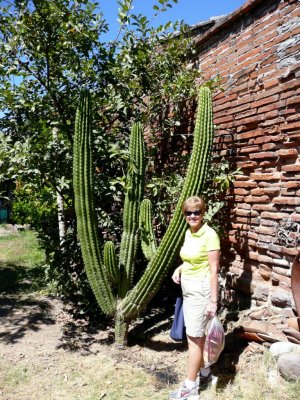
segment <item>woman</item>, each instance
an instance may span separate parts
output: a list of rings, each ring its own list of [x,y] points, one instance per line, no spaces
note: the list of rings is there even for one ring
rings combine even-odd
[[[208,375],[209,371],[200,368],[204,367],[203,352],[205,340],[205,332],[208,320],[216,314],[217,308],[218,286],[218,275],[220,251],[220,241],[216,232],[203,221],[205,210],[205,202],[200,197],[194,196],[184,201],[183,208],[183,213],[189,228],[186,233],[184,243],[181,249],[180,254],[183,264],[178,267],[174,272],[172,278],[175,283],[181,284],[183,296],[183,309],[185,321],[188,344],[188,356],[187,375],[185,380],[181,387],[170,395],[169,399],[184,399],[195,400],[199,399],[197,378],[200,369]],[[202,378],[200,374],[200,383]]]

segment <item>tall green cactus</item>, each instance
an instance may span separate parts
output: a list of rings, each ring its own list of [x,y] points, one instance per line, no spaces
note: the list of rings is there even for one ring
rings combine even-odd
[[[130,159],[128,171],[128,189],[126,193],[123,218],[123,232],[120,249],[119,263],[117,264],[114,246],[111,242],[104,246],[104,259],[102,262],[97,232],[93,195],[92,144],[91,113],[90,96],[86,91],[82,94],[76,117],[73,164],[75,203],[79,235],[85,267],[90,284],[100,307],[104,313],[115,317],[115,340],[119,343],[126,343],[126,339],[128,324],[137,316],[159,289],[161,283],[179,251],[185,232],[185,222],[181,212],[181,205],[186,198],[201,191],[205,182],[206,174],[211,151],[213,132],[213,121],[211,95],[209,88],[202,87],[199,92],[199,98],[196,122],[194,133],[194,143],[185,181],[180,197],[170,224],[158,248],[153,232],[151,217],[151,203],[147,200],[142,200],[143,196],[145,168],[144,155],[144,146],[142,130],[140,124],[133,124],[130,140]],[[141,237],[141,245],[146,259],[150,261],[142,276],[136,285],[132,288],[136,253],[139,240],[139,233]],[[113,290],[115,282],[117,287]]]

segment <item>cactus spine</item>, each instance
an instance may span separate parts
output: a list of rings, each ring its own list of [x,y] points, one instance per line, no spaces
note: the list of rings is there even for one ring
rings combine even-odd
[[[192,153],[189,163],[185,180],[181,195],[169,226],[155,254],[148,265],[143,275],[137,284],[126,297],[119,307],[122,308],[122,313],[128,318],[134,318],[158,290],[162,281],[177,255],[182,242],[185,230],[185,222],[182,216],[181,207],[184,200],[195,193],[200,193],[204,185],[210,156],[214,129],[213,124],[211,93],[208,87],[200,88],[196,122],[194,133],[194,141]]]
[[[131,130],[129,150],[130,157],[127,178],[127,190],[125,198],[123,217],[123,232],[121,241],[119,267],[122,278],[119,283],[119,295],[122,299],[127,294],[132,282],[134,271],[134,265],[138,243],[138,230],[139,212],[140,204],[143,198],[145,166],[144,145],[142,128],[139,122],[133,125]]]
[[[178,253],[186,229],[184,220],[181,213],[181,205],[188,196],[201,192],[204,184],[210,155],[213,135],[213,122],[211,96],[209,88],[203,86],[200,90],[194,137],[194,143],[185,181],[180,198],[167,231],[160,244],[157,248],[151,224],[151,203],[147,200],[142,201],[143,194],[145,165],[144,160],[144,147],[142,131],[140,124],[133,124],[130,141],[130,160],[128,172],[128,187],[125,199],[123,221],[123,233],[121,243],[118,268],[115,258],[114,248],[112,244],[104,245],[104,264],[101,259],[99,247],[97,243],[97,228],[95,220],[95,211],[92,193],[93,187],[91,111],[90,98],[87,92],[82,94],[76,119],[74,147],[74,182],[75,202],[78,225],[78,232],[81,244],[83,257],[88,278],[99,305],[104,312],[115,317],[115,338],[118,343],[125,343],[126,339],[128,323],[136,317],[158,290],[163,279]],[[132,289],[132,280],[134,272],[134,265],[140,230],[141,236],[142,248],[149,263],[142,276]],[[117,296],[113,295],[112,284],[117,280]]]
[[[108,277],[104,269],[102,264],[97,230],[95,209],[93,195],[93,160],[91,104],[91,99],[89,93],[85,91],[81,94],[79,107],[76,114],[74,146],[73,171],[73,178],[75,198],[75,208],[77,219],[77,229],[80,240],[82,253],[86,271],[91,287],[99,305],[103,312],[110,315],[113,314],[116,307],[116,300],[113,295]]]
[[[153,229],[152,216],[152,205],[150,199],[144,199],[141,204],[140,210],[139,221],[139,226],[141,238],[141,245],[143,253],[147,261],[148,261],[152,258],[156,251],[157,247],[156,239],[154,233]]]

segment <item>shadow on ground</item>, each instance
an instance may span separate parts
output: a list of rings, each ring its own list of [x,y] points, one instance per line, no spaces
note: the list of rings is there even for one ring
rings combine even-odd
[[[26,332],[30,330],[37,331],[41,325],[48,324],[54,324],[55,320],[51,317],[49,312],[52,306],[45,300],[39,300],[35,297],[31,299],[30,297],[25,298],[11,295],[5,295],[0,297],[0,317],[2,321],[0,329],[0,340],[7,343],[15,343],[25,336]]]
[[[41,288],[43,279],[44,272],[42,267],[38,266],[34,268],[24,268],[24,266],[0,262],[0,316],[1,320],[0,333],[0,340],[9,343],[15,343],[19,340],[24,337],[27,331],[35,331],[39,329],[42,324],[54,324],[55,322],[50,314],[51,306],[48,300],[37,296],[32,296],[29,294],[35,286]]]
[[[29,292],[33,289],[33,285],[41,288],[43,285],[44,270],[42,266],[38,266],[30,269],[28,268],[24,268],[24,266],[0,262],[0,293],[6,293],[4,294],[13,293],[22,293]]]
[[[212,373],[218,377],[217,387],[215,388],[222,390],[229,384],[233,383],[236,375],[240,358],[248,344],[247,342],[240,339],[236,337],[234,332],[228,332],[225,336],[225,347],[218,360],[215,364],[211,366]]]

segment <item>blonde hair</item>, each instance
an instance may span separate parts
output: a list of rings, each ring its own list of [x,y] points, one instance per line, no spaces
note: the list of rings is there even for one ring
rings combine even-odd
[[[185,200],[182,206],[182,212],[185,213],[189,207],[194,207],[192,208],[199,207],[203,214],[204,214],[206,210],[206,204],[204,200],[200,197],[196,196],[191,196]]]

